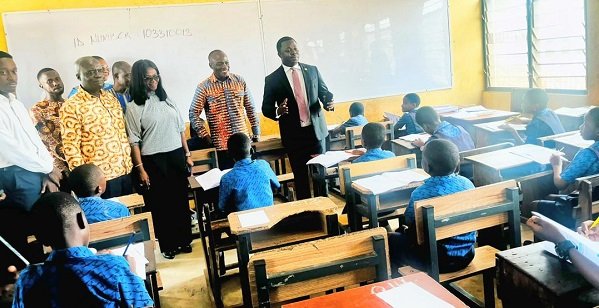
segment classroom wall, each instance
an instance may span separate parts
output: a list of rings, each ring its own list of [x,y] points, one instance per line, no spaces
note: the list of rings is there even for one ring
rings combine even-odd
[[[462,105],[480,104],[482,100],[482,93],[484,88],[482,36],[481,5],[480,0],[449,0],[449,14],[453,77],[453,85],[451,89],[420,93],[424,105],[443,105],[447,104]],[[97,1],[65,0],[50,1],[31,0],[2,0],[0,13],[20,11],[59,9],[112,7],[158,5],[181,4],[212,2],[217,1],[203,0],[109,0]],[[384,111],[401,113],[401,106],[402,95],[364,100],[367,118],[372,121],[381,120]],[[348,109],[351,102],[338,102],[335,107],[335,111],[326,114],[328,123],[338,123],[348,118]],[[278,134],[278,127],[275,122],[262,117],[262,135]],[[0,50],[7,50],[6,41],[4,36],[0,36]],[[4,33],[3,24],[0,24],[0,33]],[[326,72],[322,72],[326,82]],[[335,88],[330,90],[335,94]]]
[[[575,107],[591,105],[599,105],[599,11],[599,1],[593,0],[587,0],[587,91],[587,95],[558,94],[552,93],[548,94],[550,99],[549,104],[553,109],[565,106],[571,107]],[[482,96],[484,105],[490,108],[509,110],[511,101],[511,93],[503,91],[484,91]]]

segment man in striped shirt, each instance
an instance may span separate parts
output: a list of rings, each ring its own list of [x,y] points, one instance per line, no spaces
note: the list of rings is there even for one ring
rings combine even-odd
[[[232,168],[234,163],[227,153],[227,142],[230,136],[238,132],[242,132],[249,136],[252,136],[253,141],[258,141],[260,132],[259,117],[256,113],[252,96],[243,78],[238,75],[229,72],[230,67],[227,55],[222,50],[214,50],[208,56],[210,68],[213,70],[213,74],[198,85],[189,111],[189,116],[192,129],[202,138],[208,139],[217,150],[219,169],[227,169]],[[205,122],[200,116],[205,110],[210,133],[206,130]],[[246,114],[251,126],[252,135],[250,135],[246,122],[245,116]]]

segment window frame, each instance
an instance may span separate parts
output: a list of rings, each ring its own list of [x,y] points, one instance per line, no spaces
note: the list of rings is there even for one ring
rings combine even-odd
[[[490,82],[488,64],[488,56],[489,56],[487,40],[487,18],[486,14],[487,10],[487,0],[481,0],[482,31],[483,53],[483,72],[485,80],[485,91],[510,92],[516,89],[525,89],[527,88],[513,87],[496,87],[490,86]],[[533,3],[536,0],[521,0],[526,2],[527,34],[528,74],[528,88],[534,88],[534,76],[533,72],[534,68],[533,45],[532,39],[533,33],[533,16],[534,18]],[[589,58],[588,49],[589,45],[588,38],[588,0],[583,0],[584,7],[585,39],[585,90],[545,88],[546,93],[581,95],[588,95],[588,66]]]

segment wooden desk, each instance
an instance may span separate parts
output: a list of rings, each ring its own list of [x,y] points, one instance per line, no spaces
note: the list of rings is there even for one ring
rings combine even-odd
[[[556,109],[555,112],[563,126],[566,132],[578,130],[580,126],[584,121],[584,117],[585,113],[577,112],[571,112],[575,109],[579,109],[582,111],[588,111],[593,107],[587,106],[586,107],[570,108],[566,107],[565,109],[564,107]]]
[[[395,215],[402,214],[409,202],[413,190],[420,186],[424,182],[415,182],[403,187],[379,194],[375,194],[357,183],[352,182],[352,189],[358,201],[348,207],[348,216],[353,218],[349,220],[351,230],[358,230],[362,229],[361,221],[363,216],[369,218],[369,227],[372,228],[378,227],[378,212],[382,213],[389,212]],[[409,169],[424,175],[428,175],[421,169]]]
[[[258,209],[231,213],[228,217],[231,233],[237,235],[237,243],[240,278],[244,307],[251,307],[251,297],[248,272],[249,253],[271,249],[339,234],[339,228],[337,214],[340,210],[334,202],[328,198],[318,197],[275,205]],[[304,222],[293,220],[294,215],[307,212],[316,212],[320,218],[321,228],[317,230],[313,229],[302,232],[278,232],[275,227],[297,227],[301,230]],[[247,227],[242,227],[238,216],[256,211],[264,211],[269,223]]]
[[[405,155],[410,154],[415,154],[416,156],[417,167],[421,167],[422,153],[419,147],[415,146],[409,141],[399,138],[391,141],[392,152],[397,156]]]
[[[371,284],[335,293],[285,305],[282,307],[289,308],[307,308],[334,307],[338,308],[361,307],[381,308],[390,306],[374,294],[397,287],[405,283],[411,282],[415,284],[433,295],[455,307],[469,307],[434,280],[424,273],[420,272],[406,276],[385,281]]]
[[[145,205],[144,200],[142,195],[136,193],[128,195],[111,198],[109,199],[123,204],[129,209],[129,210],[131,214],[141,213],[142,209]]]
[[[577,152],[592,145],[596,141],[590,140],[586,140],[582,139],[582,137],[578,131],[570,135],[563,136],[553,139],[556,149],[560,149],[564,153],[566,158],[571,161],[573,159]]]
[[[506,123],[505,119],[500,121],[495,121],[486,123],[474,124],[475,135],[471,136],[475,139],[474,140],[477,148],[498,144],[504,142],[513,142],[514,138],[511,133],[497,127]],[[525,129],[517,129],[518,132],[524,132]]]
[[[599,290],[594,290],[570,263],[560,261],[556,256],[544,251],[553,249],[554,244],[549,242],[541,242],[497,253],[496,257],[498,298],[502,299],[503,307],[587,307],[599,305]]]
[[[513,179],[519,183],[523,197],[522,203],[526,205],[535,200],[539,200],[552,193],[558,193],[553,183],[553,173],[550,165],[541,165],[527,158],[512,153],[512,151],[517,150],[523,147],[532,147],[538,151],[546,151],[549,149],[534,145],[524,145],[500,150],[467,157],[464,160],[472,162],[474,183],[477,187]],[[531,213],[521,213],[527,218]]]
[[[461,126],[474,138],[476,133],[475,130],[474,125],[477,124],[496,121],[504,120],[513,116],[518,115],[518,113],[514,112],[499,110],[489,109],[483,112],[473,112],[471,116],[465,117],[458,117],[459,112],[454,113],[450,113],[441,115],[441,119],[450,123]]]

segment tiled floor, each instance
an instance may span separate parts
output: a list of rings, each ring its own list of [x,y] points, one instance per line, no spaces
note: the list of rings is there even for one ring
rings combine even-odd
[[[195,240],[192,245],[193,249],[193,253],[177,255],[174,260],[166,260],[157,252],[158,268],[160,272],[164,288],[160,295],[162,307],[175,307],[179,308],[188,307],[213,307],[210,297],[210,292],[207,286],[204,274],[205,264],[200,240]],[[223,289],[223,299],[226,307],[241,306],[241,293],[237,276],[235,276],[225,282]],[[476,276],[458,283],[459,285],[473,294],[478,298],[482,299],[482,276]],[[528,228],[522,225],[523,236],[523,240],[532,239],[532,234]],[[235,260],[237,255],[233,252],[226,255],[227,260]],[[496,306],[501,308],[501,302],[496,299]]]

